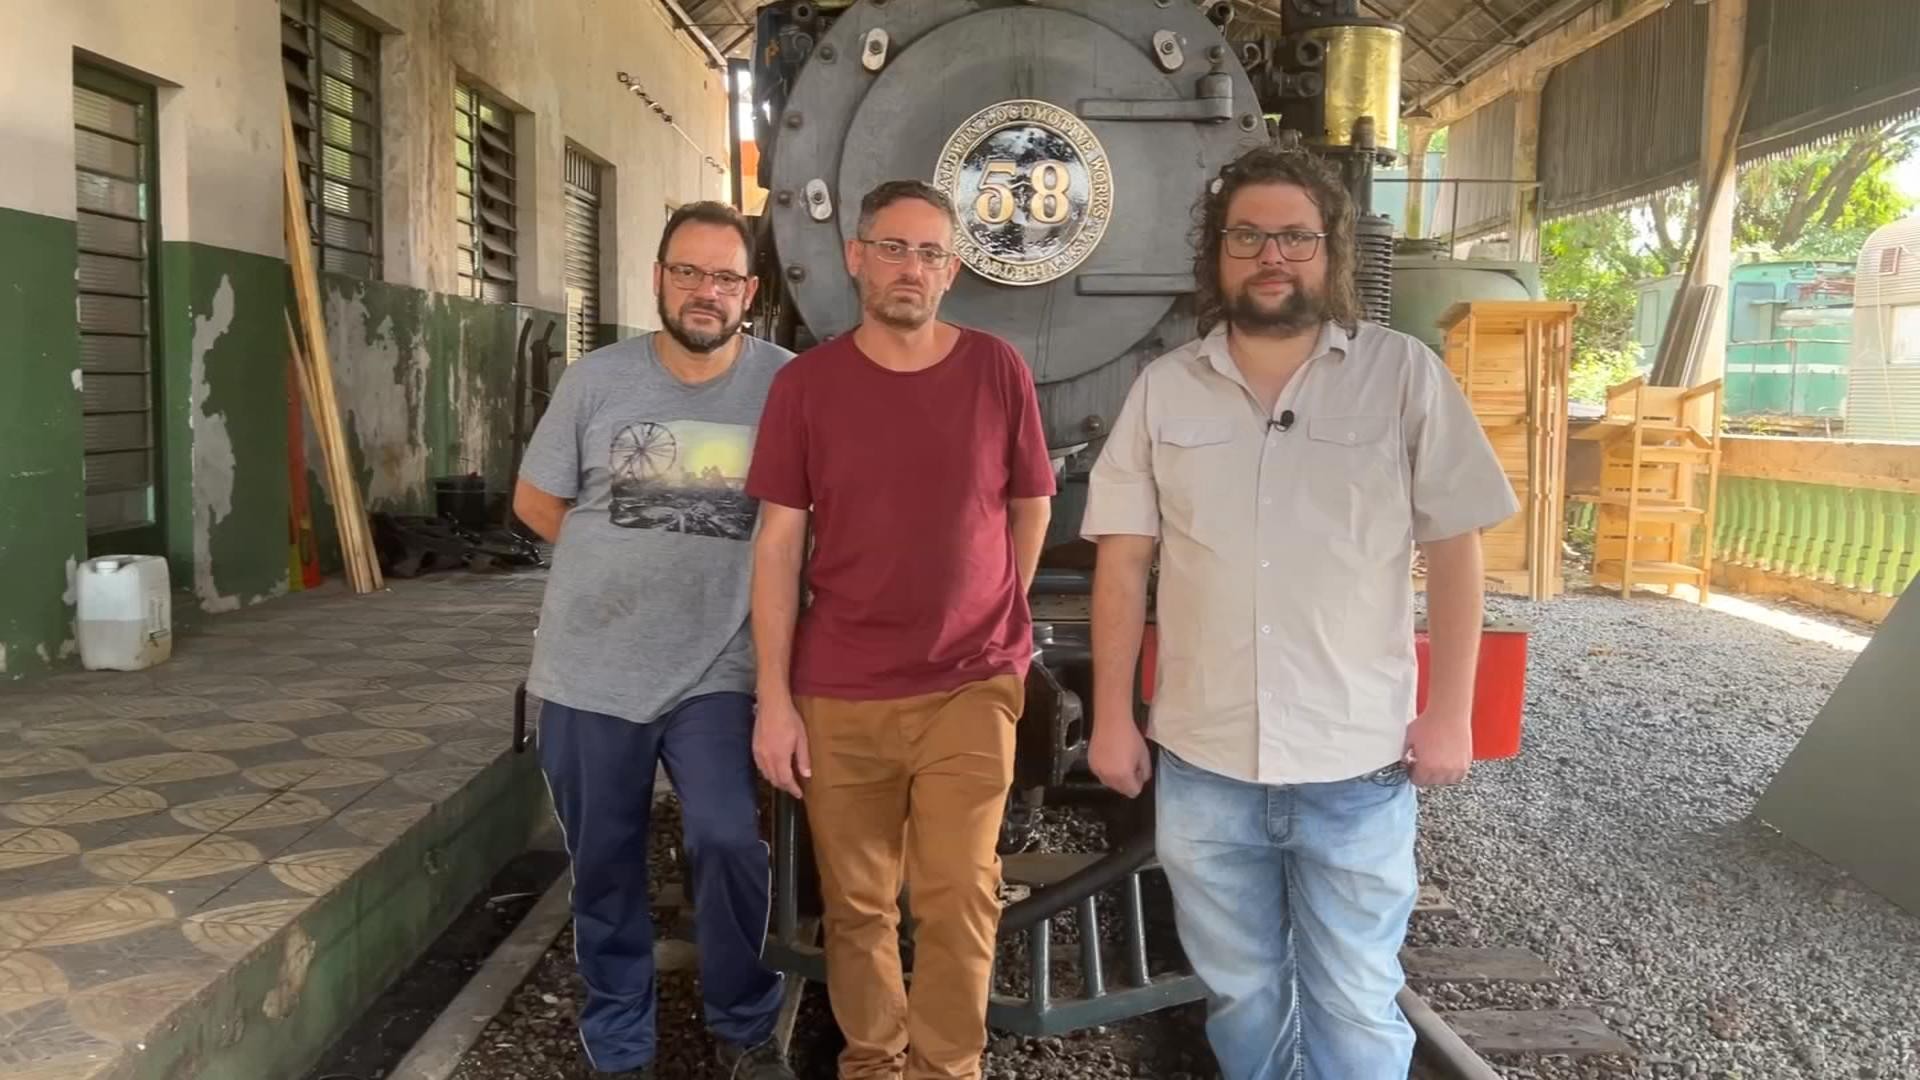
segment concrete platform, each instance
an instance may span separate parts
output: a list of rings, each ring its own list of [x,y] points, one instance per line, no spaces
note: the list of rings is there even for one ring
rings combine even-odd
[[[444,574],[362,597],[331,587],[216,618],[179,635],[171,662],[143,673],[72,672],[0,689],[0,1080],[295,1080],[362,1008],[427,945],[463,903],[550,815],[533,755],[510,753],[513,689],[525,676],[545,574]]]

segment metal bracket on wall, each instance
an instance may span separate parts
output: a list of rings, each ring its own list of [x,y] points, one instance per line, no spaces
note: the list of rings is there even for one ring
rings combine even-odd
[[[1186,295],[1195,292],[1197,287],[1194,276],[1190,273],[1157,274],[1147,273],[1090,273],[1076,276],[1075,289],[1080,296],[1139,296]]]
[[[808,181],[805,187],[806,200],[809,214],[815,221],[825,222],[830,219],[833,213],[832,201],[825,180],[816,178]]]
[[[1217,122],[1230,120],[1233,116],[1233,90],[1231,78],[1225,74],[1213,73],[1198,78],[1197,95],[1194,99],[1083,99],[1078,103],[1077,112],[1083,120]]]

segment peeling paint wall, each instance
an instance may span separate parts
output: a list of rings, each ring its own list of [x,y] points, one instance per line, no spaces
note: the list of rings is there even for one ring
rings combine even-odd
[[[532,321],[534,335],[550,320],[565,324],[559,315],[516,306],[493,304],[330,274],[324,281],[329,340],[333,348],[340,408],[354,458],[354,469],[370,509],[406,513],[432,513],[432,478],[478,472],[496,489],[505,491],[510,479],[514,356],[522,324]],[[322,483],[318,442],[309,432],[307,458],[312,491]]]
[[[279,5],[265,0],[16,0],[0,55],[0,323],[23,330],[0,338],[0,679],[68,663],[75,651],[73,568],[88,556],[83,496],[80,350],[76,326],[73,68],[78,59],[154,87],[158,168],[149,212],[158,216],[153,328],[161,514],[177,621],[239,608],[285,593],[289,575],[289,377],[284,320],[290,289],[282,232],[282,67]],[[530,322],[535,337],[564,309],[563,154],[572,143],[603,162],[606,340],[656,325],[650,266],[669,205],[726,195],[728,116],[724,79],[649,0],[341,0],[380,30],[382,281],[322,274],[330,350],[354,470],[373,509],[431,512],[433,477],[478,471],[496,491],[510,487],[513,382],[520,329]],[[457,296],[453,92],[457,79],[485,89],[515,110],[520,302],[493,306]],[[314,538],[325,552],[336,545],[316,440],[303,433]],[[672,112],[681,132],[668,126],[617,80],[625,70]]]

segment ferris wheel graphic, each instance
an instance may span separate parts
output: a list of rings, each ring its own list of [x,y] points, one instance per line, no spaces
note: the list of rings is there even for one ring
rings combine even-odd
[[[678,454],[677,441],[668,426],[653,422],[641,422],[628,425],[614,436],[610,450],[615,482],[639,484],[660,476],[676,462]]]

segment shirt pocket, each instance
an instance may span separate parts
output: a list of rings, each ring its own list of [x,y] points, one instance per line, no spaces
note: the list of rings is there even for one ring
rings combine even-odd
[[[1210,547],[1219,541],[1214,534],[1218,516],[1211,509],[1217,500],[1208,493],[1218,492],[1229,478],[1233,451],[1233,426],[1230,418],[1218,416],[1172,416],[1160,419],[1154,436],[1153,469],[1159,490],[1163,527],[1171,527],[1197,542]]]
[[[1411,547],[1411,514],[1406,488],[1405,465],[1395,417],[1381,413],[1309,417],[1298,471],[1300,496],[1296,514],[1305,530],[1337,545],[1351,547],[1372,560],[1400,554]]]

